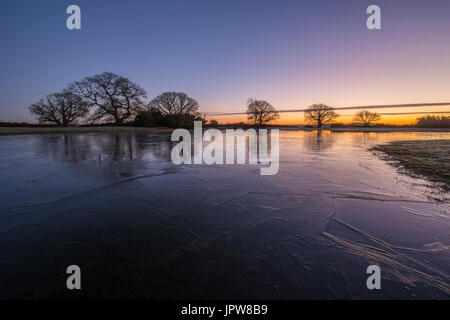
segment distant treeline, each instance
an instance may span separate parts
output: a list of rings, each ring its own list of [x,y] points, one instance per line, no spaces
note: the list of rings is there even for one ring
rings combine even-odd
[[[410,128],[417,127],[417,125],[415,124],[404,124],[400,125],[394,124],[376,123],[372,123],[371,122],[370,127],[375,128],[405,128],[412,127]],[[364,127],[360,124],[348,123],[332,123],[329,127],[335,128],[354,127]]]
[[[34,124],[23,122],[0,122],[0,127],[54,127],[57,125],[47,124],[41,124],[43,123],[38,124]]]
[[[433,128],[440,127],[450,128],[450,117],[442,116],[427,116],[419,118],[418,119],[417,125],[418,127],[429,128]]]

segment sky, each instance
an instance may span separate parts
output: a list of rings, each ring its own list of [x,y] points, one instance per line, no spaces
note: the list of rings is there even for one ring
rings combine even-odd
[[[0,5],[0,121],[34,121],[26,108],[47,94],[62,90],[71,82],[106,71],[123,75],[146,89],[149,100],[166,91],[184,91],[200,103],[200,112],[243,112],[249,98],[266,99],[277,109],[302,109],[313,103],[324,103],[333,107],[440,102],[450,102],[450,0],[392,0],[388,1],[364,0],[270,0],[164,0],[156,1],[52,0],[29,1],[17,0],[1,0]],[[66,26],[66,7],[76,3],[81,9],[81,30],[68,30]],[[370,30],[366,27],[367,7],[375,3],[381,7],[381,30]],[[376,110],[382,113],[448,111],[450,106]],[[381,122],[394,123],[411,123],[418,115],[385,115]],[[279,123],[304,123],[302,112],[281,114]],[[243,121],[245,116],[216,116],[220,122]],[[350,121],[355,110],[341,111],[340,123]]]

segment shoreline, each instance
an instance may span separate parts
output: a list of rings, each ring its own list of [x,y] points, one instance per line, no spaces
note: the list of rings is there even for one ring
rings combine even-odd
[[[413,128],[415,127],[408,128],[358,128],[348,127],[345,127],[341,128],[333,128],[329,129],[330,131],[337,132],[450,132],[450,128]]]
[[[171,132],[176,128],[160,127],[143,127],[121,126],[93,126],[91,127],[0,127],[0,136],[5,135],[43,134],[62,133],[101,133],[112,132],[116,133],[125,132],[140,132],[163,133]],[[330,128],[324,129],[321,131],[342,132],[450,132],[450,128],[367,128],[344,127],[342,128]],[[266,129],[276,129],[290,131],[317,131],[317,129],[312,129],[297,127],[284,127],[270,126]],[[216,128],[220,130],[229,129],[231,127],[213,127],[205,126],[205,128]],[[251,127],[240,127],[238,126],[233,129],[241,128],[245,130]]]
[[[158,127],[139,127],[113,126],[109,127],[105,126],[99,126],[97,127],[41,127],[43,128],[35,127],[0,127],[0,136],[5,135],[19,135],[36,134],[71,133],[106,133],[111,132],[115,133],[138,132],[161,133],[167,133],[172,131],[172,128]]]

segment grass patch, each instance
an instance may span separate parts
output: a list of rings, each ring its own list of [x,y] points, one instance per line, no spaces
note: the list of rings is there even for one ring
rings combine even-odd
[[[443,183],[446,190],[450,190],[450,140],[414,140],[410,141],[397,141],[391,142],[385,145],[379,145],[370,149],[384,153],[383,159],[387,160],[391,160],[396,167],[405,169],[406,173],[417,176],[421,176],[435,182]]]

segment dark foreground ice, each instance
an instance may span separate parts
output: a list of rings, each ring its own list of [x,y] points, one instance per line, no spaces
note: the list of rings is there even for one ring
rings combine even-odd
[[[232,298],[280,299],[315,298],[450,298],[450,219],[449,194],[427,181],[402,174],[367,150],[375,144],[404,139],[450,139],[450,133],[328,133],[284,131],[280,133],[280,170],[276,176],[261,176],[258,165],[208,166],[174,166],[170,161],[170,147],[167,136],[141,133],[101,134],[55,134],[0,137],[0,298],[146,298],[157,299],[198,298],[209,299]],[[66,290],[66,267],[73,264],[80,265],[82,272],[82,288],[79,292]],[[380,265],[382,272],[381,290],[368,290],[366,268],[372,264]]]

